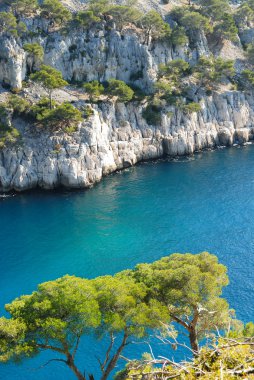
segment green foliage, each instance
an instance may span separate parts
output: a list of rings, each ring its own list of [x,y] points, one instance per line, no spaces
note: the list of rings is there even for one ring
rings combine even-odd
[[[190,67],[189,63],[181,59],[176,59],[171,61],[170,61],[165,65],[159,65],[159,77],[161,78],[155,85],[155,89],[161,98],[168,100],[166,101],[172,104],[172,94],[176,95],[180,95],[182,93],[184,86],[181,80],[186,76],[190,74]]]
[[[62,73],[59,71],[50,66],[42,65],[39,71],[31,75],[30,76],[31,79],[36,82],[40,83],[48,93],[50,98],[50,108],[52,108],[51,101],[52,103],[52,94],[53,90],[66,86],[68,84],[62,77]]]
[[[122,29],[126,24],[131,23],[135,23],[140,19],[142,14],[136,9],[128,6],[116,5],[115,6],[111,6],[107,13],[109,13],[113,20],[116,24],[117,28]]]
[[[72,17],[70,11],[65,8],[61,3],[59,0],[44,0],[42,5],[41,6],[42,11],[41,12],[41,16],[45,18],[50,19],[54,24],[55,25],[60,26],[69,21]]]
[[[24,50],[31,56],[41,61],[43,60],[44,52],[44,50],[42,46],[37,43],[27,43],[23,45]]]
[[[3,124],[0,121],[0,149],[4,148],[8,146],[16,144],[20,139],[20,134],[18,130],[12,126],[7,125]],[[1,105],[0,107],[0,113],[1,111]]]
[[[14,15],[18,16],[20,15],[25,16],[29,16],[35,12],[38,7],[38,1],[36,0],[5,0],[5,3],[11,6],[11,9],[14,14]]]
[[[93,12],[95,16],[99,16],[105,13],[109,10],[111,5],[109,0],[90,0],[89,5],[89,10],[93,11]]]
[[[23,48],[27,53],[27,63],[29,66],[30,74],[33,70],[33,67],[36,62],[39,66],[42,63],[44,55],[44,50],[42,46],[37,43],[27,43],[25,44],[24,44]]]
[[[169,82],[162,80],[160,80],[154,83],[154,89],[156,94],[160,97],[162,97],[166,99],[170,97],[171,96],[173,91],[173,87],[172,84],[168,83]]]
[[[103,94],[104,90],[104,89],[103,85],[98,82],[100,81],[95,80],[84,84],[83,83],[83,87],[85,90],[87,94],[88,92],[91,101],[94,100],[99,97],[99,96]]]
[[[210,18],[214,21],[220,21],[224,14],[226,13],[230,13],[231,9],[228,1],[226,0],[201,0],[200,3],[202,7],[201,10],[202,14],[209,18]]]
[[[43,118],[43,116],[48,109],[50,109],[50,105],[52,108],[57,106],[57,103],[53,100],[51,101],[51,105],[50,103],[50,99],[45,97],[40,100],[40,101],[33,105],[30,109],[30,114],[35,120],[39,120]]]
[[[106,91],[108,95],[113,97],[117,97],[118,101],[121,102],[127,102],[132,100],[134,93],[134,91],[124,82],[123,81],[114,79],[110,79],[108,82],[108,87],[107,85]]]
[[[183,112],[189,114],[199,112],[201,109],[201,107],[199,103],[193,102],[191,102],[183,106]]]
[[[151,10],[143,16],[143,17],[140,21],[142,28],[146,30],[146,32],[147,38],[151,37],[153,39],[162,39],[169,38],[171,34],[171,29],[170,27],[155,10]]]
[[[189,63],[180,58],[168,62],[166,65],[160,65],[159,68],[159,75],[164,77],[168,79],[176,85],[180,78],[185,76],[189,73],[190,67]]]
[[[246,82],[247,80],[247,87],[253,88],[254,84],[254,71],[252,70],[246,69],[244,70],[243,70],[241,74],[243,78],[244,78]]]
[[[230,40],[234,42],[237,41],[238,34],[238,30],[235,23],[234,19],[232,15],[228,13],[224,13],[221,17],[221,21],[215,26],[214,30],[215,34],[221,38],[221,39],[225,39]]]
[[[89,29],[92,25],[101,21],[102,20],[98,17],[94,15],[93,11],[89,10],[85,11],[83,11],[77,12],[77,13],[74,17],[74,22],[76,26],[81,27],[85,29]]]
[[[95,290],[91,283],[87,280],[69,276],[66,276],[57,280],[44,283],[38,286],[38,290],[29,295],[18,298],[6,306],[6,310],[10,313],[12,319],[2,318],[0,326],[1,330],[0,347],[0,361],[4,361],[18,358],[22,359],[25,356],[39,353],[41,350],[48,349],[52,350],[64,355],[68,358],[69,348],[75,348],[75,343],[79,338],[87,329],[97,327],[100,322],[100,313],[98,304],[95,298]],[[12,344],[13,338],[9,344],[8,335],[10,331],[15,325],[16,344]]]
[[[193,8],[191,8],[182,6],[180,7],[176,7],[172,10],[170,14],[173,19],[174,20],[181,26],[185,28],[188,31],[186,32],[191,31],[204,30],[204,32],[211,32],[212,28],[208,18],[198,12]]]
[[[78,123],[82,121],[82,113],[76,108],[69,103],[63,103],[57,106],[55,102],[52,104],[53,108],[49,109],[50,99],[44,98],[39,102],[31,108],[31,113],[37,121],[43,125],[53,129],[60,128],[66,128],[70,129],[74,131]]]
[[[174,321],[186,329],[189,335],[190,344],[194,352],[198,353],[198,341],[217,327],[219,329],[225,327],[229,321],[229,311],[227,301],[220,297],[224,286],[228,285],[228,280],[226,267],[218,263],[217,257],[206,252],[194,255],[190,254],[174,254],[163,258],[151,264],[140,264],[132,271],[126,272],[126,275],[131,276],[148,287],[148,299],[155,299],[168,307],[170,317]]]
[[[238,8],[235,14],[235,19],[238,26],[243,28],[250,25],[254,20],[254,1],[252,0],[248,0],[243,2],[242,2]]]
[[[17,22],[16,18],[12,13],[8,12],[0,12],[0,34],[12,35],[16,37],[23,34],[26,30],[26,25],[22,22]]]
[[[37,72],[31,75],[30,78],[35,81],[41,83],[41,85],[45,88],[49,90],[53,90],[62,87],[63,87],[68,84],[67,83],[62,77],[62,73],[59,71],[50,66],[42,65],[40,70]]]
[[[195,355],[192,361],[176,364],[161,359],[154,368],[151,354],[144,353],[141,360],[130,361],[125,369],[117,374],[117,379],[144,379],[179,378],[186,380],[201,378],[205,380],[215,379],[223,374],[223,378],[227,380],[231,370],[241,370],[242,375],[253,364],[253,348],[254,325],[251,321],[245,325],[237,323],[233,335],[228,334],[228,327],[231,320],[227,302],[221,297],[222,290],[228,283],[226,267],[219,263],[217,257],[206,252],[198,254],[174,254],[163,258],[150,264],[139,264],[132,270],[127,270],[112,276],[104,276],[89,280],[67,275],[54,281],[50,281],[39,285],[37,290],[31,294],[19,297],[5,307],[10,316],[0,318],[0,362],[18,361],[36,355],[45,350],[50,350],[58,354],[58,360],[66,364],[73,372],[79,380],[87,380],[76,365],[75,358],[80,339],[84,335],[90,335],[99,339],[103,338],[107,345],[104,358],[100,359],[101,379],[105,380],[110,376],[125,348],[134,339],[142,339],[153,330],[165,338],[163,342],[170,342],[166,337],[168,332],[175,338],[177,332],[167,323],[174,322],[187,330]],[[227,326],[227,334],[216,339],[214,335],[202,349],[198,350],[198,339],[207,338],[216,328],[220,330]],[[56,144],[56,153],[62,145]]]
[[[12,109],[14,113],[15,116],[15,114],[18,115],[27,114],[27,111],[28,113],[30,107],[30,103],[25,99],[17,95],[9,95],[7,103],[8,107]]]
[[[198,63],[194,69],[196,77],[200,80],[201,85],[205,86],[209,88],[216,88],[217,85],[227,78],[227,79],[231,80],[235,74],[234,61],[230,60],[225,60],[221,58],[216,58],[213,56],[207,57],[203,56],[199,59]]]
[[[189,11],[184,14],[184,15],[180,20],[180,24],[186,28],[188,30],[196,31],[198,30],[202,30],[207,33],[212,31],[212,28],[208,18],[195,11]]]
[[[187,44],[189,40],[187,35],[186,35],[184,27],[178,26],[177,26],[173,28],[171,36],[171,40],[173,44],[174,45],[176,46],[183,45]]]
[[[252,43],[247,46],[247,50],[246,54],[249,62],[253,65],[254,65],[254,43]]]
[[[137,283],[130,278],[124,277],[105,276],[99,277],[92,281],[97,291],[97,298],[104,323],[101,327],[101,334],[120,333],[124,331],[127,336],[135,336],[141,338],[147,333],[146,328],[158,327],[159,323],[159,320],[167,320],[167,315],[166,308],[161,306],[158,302],[154,301],[148,304],[144,302],[146,294],[146,288],[142,283]]]

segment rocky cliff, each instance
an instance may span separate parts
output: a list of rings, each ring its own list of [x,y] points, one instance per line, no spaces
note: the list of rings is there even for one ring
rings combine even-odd
[[[56,132],[42,131],[21,119],[14,119],[15,127],[20,131],[22,138],[20,145],[2,148],[0,152],[0,191],[16,190],[20,191],[36,187],[50,189],[61,185],[74,188],[87,187],[98,181],[106,174],[132,165],[142,160],[153,159],[166,155],[173,156],[191,154],[196,151],[221,145],[229,146],[235,143],[241,144],[253,139],[254,133],[254,98],[251,92],[230,91],[228,86],[211,94],[196,98],[193,94],[192,99],[200,102],[201,110],[191,114],[187,114],[173,106],[164,107],[159,126],[150,126],[142,116],[142,112],[146,105],[146,100],[125,104],[106,101],[93,106],[93,115],[79,125],[78,130],[71,135],[60,131]],[[20,89],[32,63],[36,67],[37,61],[31,63],[31,59],[22,47],[24,42],[39,42],[44,49],[44,63],[54,67],[62,72],[64,78],[71,82],[98,80],[102,82],[112,78],[117,78],[140,88],[145,92],[149,92],[156,79],[159,65],[180,57],[194,65],[200,56],[214,54],[236,59],[236,69],[242,66],[243,52],[240,39],[233,44],[229,42],[213,48],[202,31],[197,31],[185,46],[176,47],[165,42],[155,42],[145,39],[143,34],[138,30],[128,26],[120,32],[112,24],[109,29],[106,22],[83,33],[74,30],[66,34],[61,30],[48,33],[49,23],[44,20],[36,17],[24,19],[30,33],[25,41],[12,37],[1,37],[0,66],[0,80],[4,85],[8,85],[15,89]],[[253,30],[243,32],[241,37],[247,41]],[[41,97],[39,93],[34,95],[34,99]],[[85,100],[75,99],[76,104]]]
[[[169,107],[169,112],[162,115],[162,124],[157,127],[148,126],[142,116],[142,105],[137,105],[133,103],[126,105],[119,103],[115,105],[107,103],[94,107],[94,114],[80,125],[78,131],[71,135],[60,132],[54,134],[50,134],[32,129],[22,121],[17,119],[16,124],[21,131],[23,136],[22,146],[3,149],[0,154],[0,185],[2,191],[14,189],[19,191],[39,186],[48,189],[60,186],[65,186],[75,188],[87,187],[98,181],[106,174],[133,165],[141,160],[154,159],[166,154],[172,156],[190,154],[196,151],[207,148],[213,148],[220,145],[229,146],[236,142],[241,144],[253,139],[254,131],[254,98],[235,91],[206,97],[202,104],[202,109],[198,114],[186,115],[173,107]]]

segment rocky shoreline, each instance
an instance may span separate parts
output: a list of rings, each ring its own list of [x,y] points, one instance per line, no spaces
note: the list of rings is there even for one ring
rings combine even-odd
[[[136,164],[141,161],[160,158],[166,155],[171,157],[189,155],[204,149],[245,143],[254,139],[254,96],[236,91],[228,91],[224,93],[215,93],[209,97],[205,97],[201,104],[202,108],[198,113],[186,114],[172,106],[168,107],[167,113],[163,113],[161,125],[157,126],[149,126],[142,116],[142,110],[145,105],[132,103],[127,104],[119,103],[104,103],[93,107],[94,114],[82,123],[76,132],[69,135],[61,131],[53,133],[41,132],[19,120],[15,120],[15,126],[19,129],[22,136],[22,145],[5,148],[0,152],[0,192],[21,191],[35,188],[52,189],[60,187],[73,188],[86,188],[101,180],[103,176],[113,172]]]

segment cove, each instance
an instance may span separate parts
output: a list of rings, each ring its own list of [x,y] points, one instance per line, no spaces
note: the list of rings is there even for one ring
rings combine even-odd
[[[245,321],[254,320],[254,274],[252,266],[254,255],[254,146],[249,145],[240,148],[236,147],[197,154],[193,157],[176,160],[145,163],[108,177],[90,190],[73,192],[35,192],[0,198],[0,298],[1,314],[4,314],[4,304],[18,296],[33,291],[38,283],[56,278],[67,273],[90,278],[98,275],[111,274],[123,269],[132,267],[138,262],[149,262],[174,252],[190,252],[195,253],[206,250],[217,255],[222,263],[228,266],[230,280],[230,284],[224,293],[232,308],[236,309],[237,317]],[[0,380],[58,380],[75,379],[67,368],[56,362],[36,371],[39,366],[52,357],[48,352],[39,357],[25,362],[21,365],[0,365]],[[78,355],[78,365],[92,371],[96,371],[96,362],[92,360],[94,355],[99,355],[99,345],[94,349],[91,341],[82,344],[85,355]],[[147,348],[134,345],[128,352],[128,357],[134,357]]]

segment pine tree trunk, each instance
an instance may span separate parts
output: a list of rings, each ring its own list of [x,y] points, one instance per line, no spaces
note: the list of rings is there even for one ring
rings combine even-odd
[[[197,333],[195,327],[194,327],[189,330],[189,337],[191,348],[193,351],[193,355],[196,356],[198,355],[199,349],[198,341],[197,337]]]
[[[110,374],[115,367],[120,356],[126,344],[128,337],[127,333],[125,333],[121,344],[118,348],[115,354],[110,361],[102,375],[100,380],[107,380]]]

